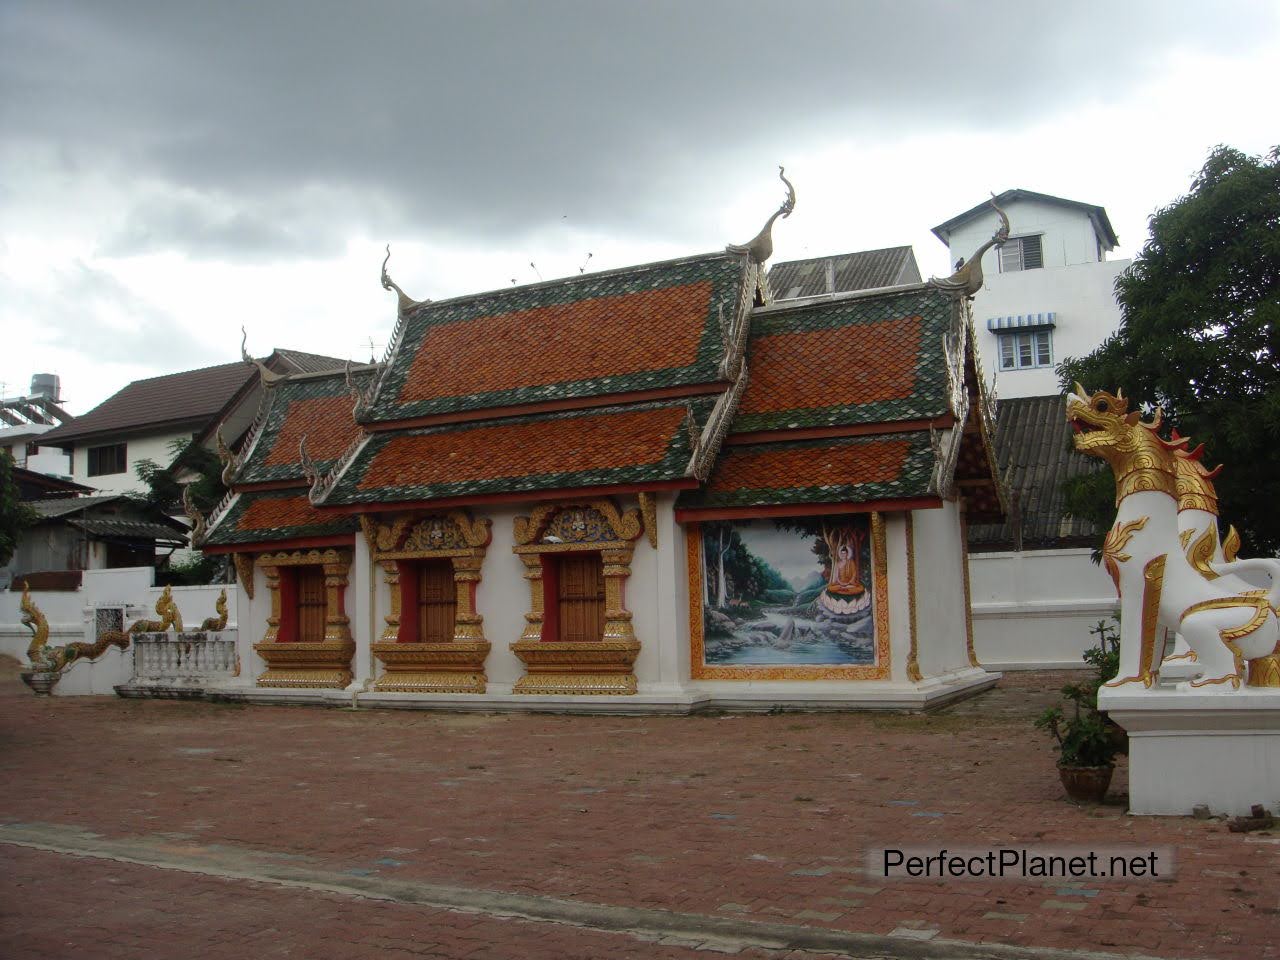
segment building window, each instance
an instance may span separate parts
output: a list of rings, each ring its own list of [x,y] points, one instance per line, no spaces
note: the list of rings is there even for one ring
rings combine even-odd
[[[301,642],[314,643],[324,642],[327,610],[325,576],[322,566],[308,566],[296,567],[297,613],[297,640]]]
[[[127,469],[126,443],[120,443],[88,448],[88,476],[95,476],[125,473]]]
[[[1052,366],[1052,329],[1043,329],[1032,331],[1000,334],[999,338],[1000,354],[1000,370],[1008,370]]]
[[[594,642],[603,639],[605,624],[605,586],[601,553],[597,552],[564,553],[557,558],[556,585],[556,619],[558,623],[558,639],[563,642]]]
[[[426,560],[417,565],[417,614],[418,624],[417,643],[448,643],[454,640],[457,605],[457,590],[452,562],[447,559]]]
[[[1042,241],[1040,234],[1009,239],[1000,249],[1000,268],[1002,273],[1043,268]]]

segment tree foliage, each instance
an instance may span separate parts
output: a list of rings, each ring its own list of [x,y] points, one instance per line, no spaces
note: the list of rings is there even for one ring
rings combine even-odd
[[[1195,443],[1206,443],[1206,464],[1226,463],[1217,483],[1222,519],[1238,526],[1247,550],[1272,552],[1280,547],[1280,515],[1272,506],[1280,496],[1280,248],[1280,146],[1261,158],[1221,145],[1213,150],[1185,196],[1151,216],[1149,240],[1115,286],[1123,317],[1118,332],[1086,357],[1067,359],[1057,368],[1064,391],[1076,380],[1090,390],[1123,388],[1126,396],[1162,406],[1168,423]],[[1072,483],[1068,491],[1068,510],[1108,528],[1114,512],[1110,472]]]
[[[183,485],[177,478],[186,470],[196,477],[190,484],[193,502],[203,512],[209,512],[225,495],[226,489],[221,480],[221,462],[216,454],[196,442],[178,439],[168,445],[173,462],[164,467],[149,459],[140,460],[135,466],[136,475],[149,488],[143,498],[150,504],[169,514],[183,513]]]
[[[4,566],[12,559],[23,531],[35,523],[38,518],[34,510],[20,500],[19,490],[13,472],[14,462],[7,450],[0,453],[0,566]]]

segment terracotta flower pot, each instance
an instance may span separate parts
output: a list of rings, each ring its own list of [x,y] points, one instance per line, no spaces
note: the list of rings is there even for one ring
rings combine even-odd
[[[1074,800],[1101,803],[1107,793],[1114,771],[1114,763],[1103,766],[1087,767],[1058,766],[1060,779],[1069,797]]]

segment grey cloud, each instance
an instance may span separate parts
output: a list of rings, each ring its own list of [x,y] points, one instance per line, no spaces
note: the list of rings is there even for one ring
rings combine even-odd
[[[792,144],[850,137],[868,141],[922,129],[1007,127],[1122,90],[1172,47],[1222,51],[1271,32],[1277,15],[1261,4],[1218,5],[1210,17],[1199,3],[1074,3],[1050,9],[1017,1],[976,4],[810,2],[785,5],[764,2],[528,3],[312,2],[178,4],[156,2],[13,5],[0,15],[1,122],[11,142],[60,146],[68,163],[113,168],[123,179],[150,178],[201,198],[144,203],[106,246],[123,252],[172,245],[198,255],[323,251],[347,224],[296,202],[309,187],[342,197],[350,215],[377,236],[406,232],[511,240],[565,215],[579,228],[677,236],[694,234],[698,204],[746,176],[767,177]]]
[[[54,282],[59,295],[55,298],[37,295],[0,274],[0,301],[10,313],[47,343],[65,346],[99,362],[129,364],[159,360],[171,369],[188,369],[209,365],[210,348],[191,335],[162,311],[138,298],[115,278],[78,260],[54,271]],[[128,317],[128,325],[120,326],[118,319]]]

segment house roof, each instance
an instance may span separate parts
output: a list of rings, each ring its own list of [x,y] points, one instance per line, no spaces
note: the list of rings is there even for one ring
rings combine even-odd
[[[1086,520],[1065,517],[1065,500],[1061,485],[1068,478],[1099,470],[1097,462],[1076,451],[1071,441],[1072,432],[1065,416],[1065,396],[1053,396],[1002,399],[998,404],[996,449],[999,468],[1007,480],[1021,524],[1021,541],[1024,546],[1080,545],[1095,542],[1099,532]],[[970,523],[969,541],[972,548],[988,550],[1014,548],[1016,541],[1012,516],[1002,523]]]
[[[33,500],[69,494],[73,496],[78,493],[91,491],[93,488],[64,479],[16,466],[12,466],[13,479],[18,485],[21,500]]]
[[[1083,212],[1089,216],[1096,232],[1107,244],[1106,249],[1113,249],[1119,241],[1104,207],[1017,188],[1005,191],[993,199],[1002,208],[1019,200],[1028,200],[1057,205]],[[991,215],[991,201],[984,201],[932,228],[934,235],[945,244],[950,245],[949,236],[956,227],[979,215]]]
[[[63,522],[96,536],[186,543],[187,528],[181,523],[125,495],[105,495],[36,500],[26,503],[39,517],[38,523]],[[100,512],[103,507],[111,507],[105,512]]]
[[[351,515],[320,511],[311,504],[306,493],[295,490],[278,491],[252,491],[237,494],[227,509],[218,516],[202,545],[211,546],[247,543],[268,543],[303,538],[343,535],[354,532],[359,526],[357,518]]]
[[[922,284],[900,290],[778,305],[755,312],[747,361],[751,377],[732,428],[735,433],[869,424],[939,417],[948,412],[946,367],[941,342],[952,321],[953,303],[946,295]]]
[[[766,278],[773,298],[779,300],[894,286],[920,282],[922,278],[911,246],[907,245],[778,263],[771,266]]]
[[[201,425],[224,412],[231,400],[257,376],[255,369],[242,361],[229,363],[134,381],[88,412],[42,435],[40,443],[52,446],[69,446],[86,439],[113,434],[127,434],[155,428],[176,427],[184,424]],[[287,373],[307,372],[318,364],[329,370],[341,367],[345,361],[299,351],[275,350],[264,362]]]
[[[241,458],[242,465],[234,479],[239,484],[304,479],[300,455],[300,442],[305,436],[308,455],[322,471],[331,468],[361,432],[352,414],[354,401],[347,386],[344,372],[313,376],[304,376],[282,382],[270,389]],[[374,367],[363,367],[352,371],[352,381],[363,389],[372,379]]]
[[[148,427],[200,422],[217,414],[226,402],[255,372],[243,362],[238,361],[199,369],[134,381],[85,414],[42,436],[41,443],[48,445],[70,445],[78,441],[103,434],[132,432]]]
[[[484,421],[404,432],[373,434],[324,500],[325,506],[377,502],[411,502],[576,488],[663,483],[682,480],[693,452],[685,421],[691,408],[701,422],[712,402],[701,399],[612,407]]]
[[[481,410],[716,383],[725,347],[720,324],[733,316],[755,271],[743,256],[715,253],[542,283],[420,305],[408,315],[365,422],[403,421],[423,417],[447,417]]]
[[[680,493],[677,507],[681,510],[829,503],[861,503],[929,496],[935,461],[928,431],[913,431],[893,434],[780,443],[766,443],[727,447],[722,453],[706,487]]]

